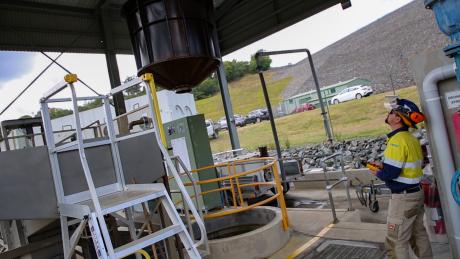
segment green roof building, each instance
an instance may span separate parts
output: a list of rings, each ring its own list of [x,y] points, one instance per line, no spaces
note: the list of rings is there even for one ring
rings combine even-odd
[[[285,114],[289,114],[295,111],[297,108],[306,103],[314,104],[318,109],[319,105],[319,101],[316,89],[295,95],[282,101],[281,106],[282,112]],[[345,88],[360,85],[370,85],[371,82],[369,80],[358,78],[354,78],[347,81],[337,83],[333,85],[327,86],[321,88],[321,94],[325,103],[329,104],[329,101],[337,94]]]

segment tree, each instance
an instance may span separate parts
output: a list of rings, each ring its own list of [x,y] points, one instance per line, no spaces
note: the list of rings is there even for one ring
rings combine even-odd
[[[270,57],[268,56],[262,56],[259,58],[260,62],[260,66],[262,71],[265,71],[269,69],[272,61]],[[251,59],[249,66],[249,69],[250,73],[257,73],[257,63],[255,57],[255,55],[253,55],[252,54]]]
[[[68,109],[54,108],[50,108],[49,111],[51,119],[53,119],[66,116],[74,113],[73,112],[73,111]]]
[[[224,63],[224,67],[227,79],[230,82],[238,79],[244,76],[245,74],[249,73],[249,63],[246,61],[239,61],[233,60],[231,61],[225,61]]]
[[[257,73],[256,64],[254,55],[253,55],[250,62],[233,60],[231,61],[224,61],[224,67],[227,81],[230,82],[237,80],[249,73]],[[194,94],[195,100],[198,100],[210,97],[219,91],[219,86],[218,82],[216,78],[209,77],[199,85],[193,88],[192,93]],[[261,67],[263,71],[268,70],[270,67],[272,61],[270,57],[266,56],[261,57]]]
[[[92,109],[99,107],[103,105],[103,103],[101,99],[95,99],[97,100],[90,101],[83,105],[78,107],[78,109],[80,112]]]
[[[195,86],[192,90],[195,99],[198,100],[210,97],[211,96],[219,91],[219,87],[218,82],[216,78],[209,77],[196,87]]]
[[[145,94],[145,90],[142,86],[138,85],[134,86],[133,86],[125,90],[126,94],[125,95],[126,99],[128,99],[140,96]],[[126,83],[132,80],[136,79],[136,77],[134,76],[130,76],[126,78],[123,83]]]

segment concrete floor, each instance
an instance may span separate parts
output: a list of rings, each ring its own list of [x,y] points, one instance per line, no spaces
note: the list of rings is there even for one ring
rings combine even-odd
[[[302,254],[303,255],[307,254],[326,240],[341,240],[356,241],[370,243],[383,247],[383,243],[386,235],[386,217],[389,197],[380,196],[378,197],[380,208],[379,212],[373,213],[367,208],[362,206],[355,194],[354,188],[349,189],[352,200],[353,211],[347,211],[348,203],[345,190],[341,189],[334,190],[333,195],[339,221],[337,224],[331,224],[333,220],[332,214],[328,204],[327,193],[323,188],[319,189],[314,189],[298,188],[293,189],[286,195],[286,199],[297,199],[303,201],[312,201],[317,204],[323,204],[323,209],[305,208],[289,208],[288,211],[292,233],[289,241],[283,248],[271,256],[270,259],[276,259],[285,258],[301,247],[306,248]],[[432,247],[435,259],[448,259],[453,258],[445,237],[436,236],[432,241]]]

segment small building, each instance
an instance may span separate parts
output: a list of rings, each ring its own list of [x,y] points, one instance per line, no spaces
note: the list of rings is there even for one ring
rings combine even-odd
[[[309,103],[315,105],[315,107],[319,107],[319,100],[316,89],[295,95],[282,101],[281,106],[281,111],[285,114],[289,114],[295,111],[297,108],[306,103]],[[329,103],[333,96],[337,94],[345,88],[360,85],[368,85],[371,83],[369,80],[358,78],[354,78],[347,81],[337,83],[333,85],[327,86],[321,88],[321,94],[325,103]]]
[[[162,123],[166,123],[170,121],[188,116],[197,114],[194,97],[193,94],[189,93],[177,94],[171,91],[166,90],[162,90],[157,92],[158,99]],[[83,129],[83,134],[88,137],[93,137],[102,134],[100,125],[105,125],[104,108],[105,107],[101,106],[92,109],[80,112],[80,116],[82,127],[87,129]],[[131,98],[125,98],[125,105],[127,112],[128,121],[136,120],[144,116],[148,117],[148,112],[146,107],[147,103],[147,99],[143,96]],[[68,115],[51,120],[52,126],[55,131],[55,136],[58,141],[68,138],[73,132],[75,128],[73,115]],[[111,106],[112,118],[116,118],[114,106]],[[115,127],[117,131],[117,124],[114,124]]]

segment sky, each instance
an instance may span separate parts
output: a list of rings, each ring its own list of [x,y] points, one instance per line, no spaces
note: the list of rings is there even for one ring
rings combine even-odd
[[[413,0],[352,0],[352,7],[344,10],[337,5],[243,48],[223,57],[224,60],[248,60],[257,50],[263,49],[268,51],[301,48],[308,48],[313,53],[318,51],[412,1]],[[40,73],[51,61],[40,53],[22,52],[10,52],[0,51],[0,111]],[[57,61],[75,74],[87,84],[101,93],[106,93],[111,89],[104,54],[84,54],[66,53]],[[19,100],[0,117],[0,121],[11,119],[16,119],[24,115],[34,115],[39,109],[39,100],[43,93],[62,80],[66,72],[54,64],[32,86]],[[130,55],[116,55],[122,82],[128,76],[136,74],[136,69],[134,57]],[[305,54],[290,54],[288,55],[272,56],[272,66],[276,67],[298,62],[305,57]],[[80,84],[76,84],[78,95],[91,95],[90,91]],[[59,53],[48,53],[51,57],[56,57]]]

